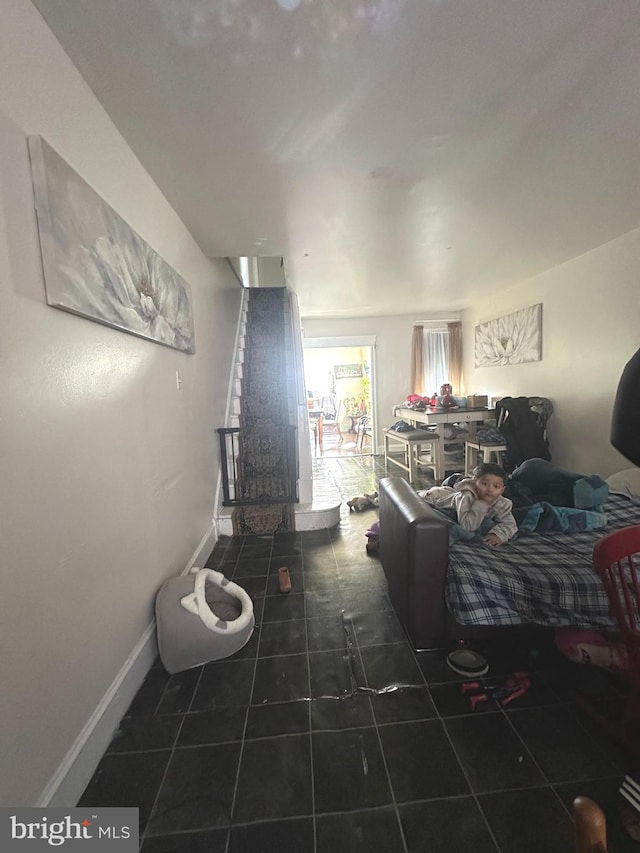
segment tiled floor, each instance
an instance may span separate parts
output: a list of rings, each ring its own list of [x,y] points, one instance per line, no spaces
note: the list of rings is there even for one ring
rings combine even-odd
[[[357,436],[355,432],[344,431],[341,436],[336,433],[325,433],[321,444],[314,442],[312,435],[311,444],[312,458],[356,457],[363,455],[369,455],[372,453],[371,440],[371,436],[367,433],[362,442],[357,441]]]
[[[620,827],[618,786],[627,768],[625,758],[570,701],[572,682],[599,686],[601,674],[561,661],[546,644],[533,649],[485,648],[493,678],[524,667],[532,672],[533,688],[505,710],[489,704],[472,713],[460,690],[461,679],[448,669],[443,651],[415,653],[408,644],[387,598],[382,570],[376,558],[366,556],[364,533],[376,512],[349,513],[345,505],[340,526],[332,530],[261,538],[227,539],[218,543],[208,562],[242,585],[253,596],[258,626],[247,647],[232,657],[170,677],[158,663],[150,672],[79,804],[139,806],[144,853],[323,853],[373,851],[380,853],[512,853],[568,853],[572,848],[570,804],[577,793],[593,796],[607,811],[610,836],[618,853],[639,849]],[[377,457],[326,460],[345,498],[374,489],[384,472]],[[277,568],[288,565],[294,588],[287,596],[278,592]]]

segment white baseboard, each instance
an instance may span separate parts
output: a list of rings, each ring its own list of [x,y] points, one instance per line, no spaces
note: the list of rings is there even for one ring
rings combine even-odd
[[[212,519],[208,529],[201,540],[192,557],[181,574],[186,574],[194,567],[203,567],[210,555],[219,537],[217,526],[216,519]]]
[[[154,619],[146,629],[115,678],[35,804],[36,807],[71,807],[75,806],[90,780],[128,708],[157,657],[156,623]],[[194,566],[203,566],[218,539],[215,522],[212,522],[182,573],[186,573]]]
[[[91,778],[102,756],[106,750],[121,720],[157,656],[155,619],[148,627],[91,716],[35,804],[38,807],[71,807],[75,806]]]

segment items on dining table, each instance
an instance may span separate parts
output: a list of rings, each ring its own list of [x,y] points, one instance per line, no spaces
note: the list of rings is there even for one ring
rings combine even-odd
[[[455,408],[457,405],[453,396],[453,391],[452,387],[449,383],[445,383],[440,388],[440,407],[446,410],[447,409]]]
[[[470,398],[463,396],[454,396],[451,391],[446,392],[446,388],[451,389],[451,385],[447,384],[441,386],[439,394],[435,393],[430,396],[425,396],[414,394],[407,395],[404,402],[398,406],[416,411],[425,411],[431,409],[443,409],[443,410],[468,408],[487,408],[487,397],[479,398]],[[476,400],[484,400],[484,404],[476,402]]]

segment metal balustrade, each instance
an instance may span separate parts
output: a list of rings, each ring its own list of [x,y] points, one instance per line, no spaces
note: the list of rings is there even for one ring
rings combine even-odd
[[[253,434],[249,437],[243,436],[241,427],[226,427],[216,429],[219,437],[223,496],[222,506],[227,507],[295,503],[299,501],[297,490],[297,472],[298,468],[296,426],[285,426],[286,439],[275,447],[269,435],[262,436]]]

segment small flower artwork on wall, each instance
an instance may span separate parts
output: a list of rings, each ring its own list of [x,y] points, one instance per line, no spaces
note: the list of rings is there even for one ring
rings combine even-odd
[[[475,367],[484,367],[501,366],[540,361],[542,356],[541,340],[542,336],[542,303],[534,305],[475,326]]]

